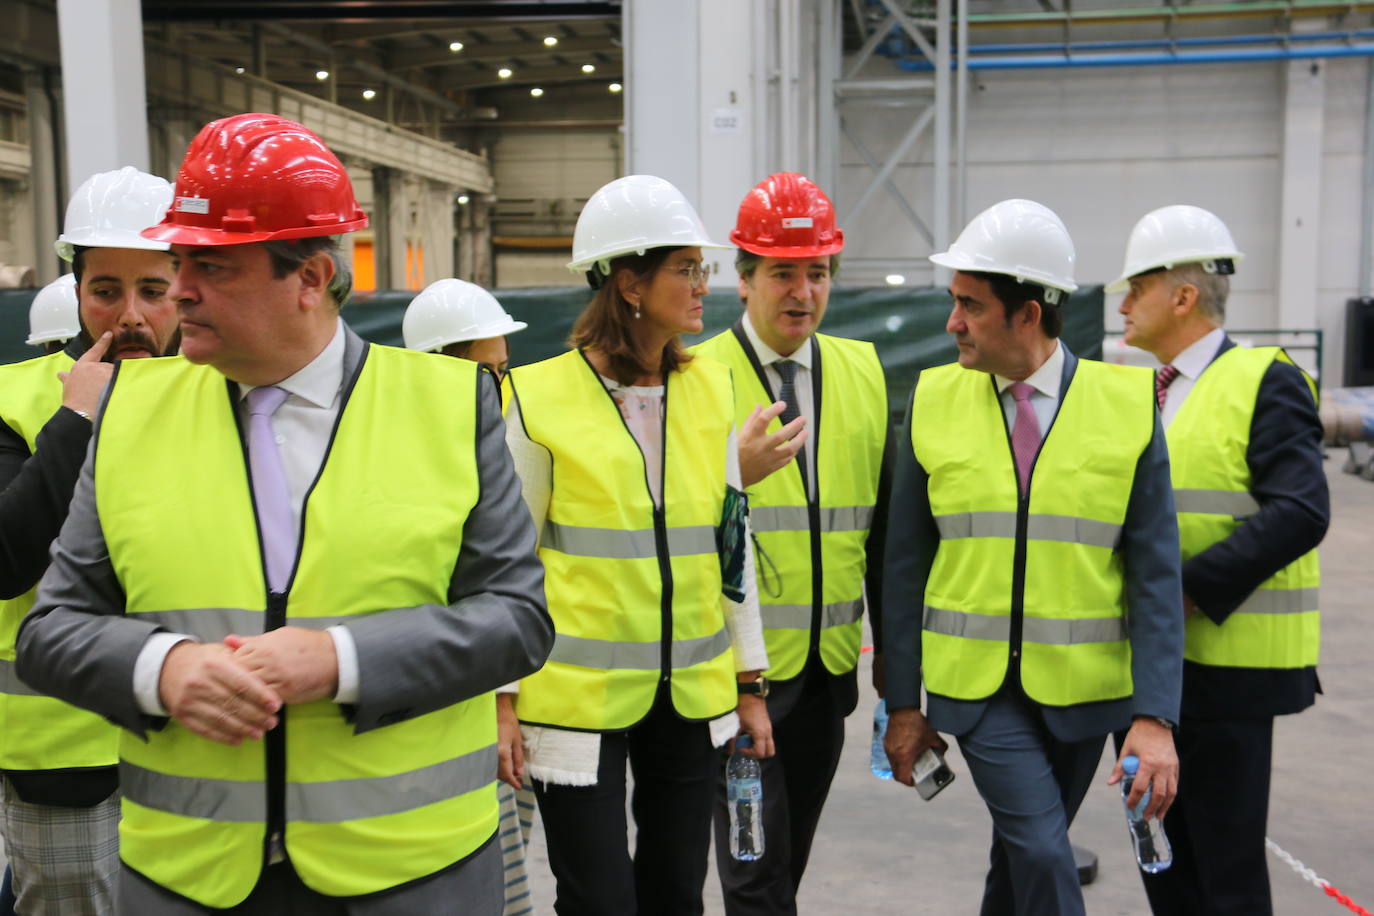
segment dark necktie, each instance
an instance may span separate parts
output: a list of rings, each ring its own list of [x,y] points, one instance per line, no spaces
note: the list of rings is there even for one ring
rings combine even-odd
[[[780,416],[781,423],[785,425],[800,416],[795,387],[796,374],[799,364],[791,360],[780,360],[773,363],[781,381],[779,399],[786,404]],[[805,448],[803,447],[797,454],[804,485],[809,489]]]
[[[263,549],[268,585],[272,592],[284,591],[295,555],[295,526],[284,468],[270,419],[288,396],[288,391],[274,386],[253,388],[246,396],[250,416],[248,449],[252,484]]]
[[[1172,365],[1166,365],[1157,371],[1155,382],[1156,399],[1158,408],[1162,410],[1166,402],[1168,388],[1178,376],[1180,371]]]

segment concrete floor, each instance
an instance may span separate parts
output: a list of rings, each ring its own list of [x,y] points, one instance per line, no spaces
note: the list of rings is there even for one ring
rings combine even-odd
[[[1343,454],[1333,451],[1327,463],[1334,519],[1322,549],[1324,630],[1320,674],[1327,694],[1305,713],[1280,719],[1276,725],[1274,770],[1269,825],[1270,838],[1365,908],[1374,910],[1374,790],[1364,783],[1374,756],[1368,716],[1374,691],[1374,626],[1374,484],[1340,472]],[[799,903],[802,914],[977,913],[992,824],[955,747],[948,756],[958,780],[928,804],[906,787],[876,780],[867,768],[874,694],[866,687],[857,712],[847,720],[847,746],[820,827]],[[1119,796],[1104,783],[1112,763],[1104,752],[1097,786],[1090,790],[1071,833],[1075,843],[1097,852],[1100,862],[1098,879],[1084,891],[1089,914],[1148,914],[1125,830]],[[1336,915],[1347,911],[1271,855],[1269,862],[1276,914]],[[552,913],[554,887],[537,822],[528,861],[538,914]],[[706,913],[723,913],[714,869],[706,885]],[[861,683],[867,684],[871,655],[863,655]]]

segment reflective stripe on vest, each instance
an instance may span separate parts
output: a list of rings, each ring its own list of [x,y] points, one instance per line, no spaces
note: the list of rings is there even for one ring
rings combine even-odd
[[[811,652],[817,649],[827,670],[837,674],[852,671],[858,661],[868,540],[888,425],[885,378],[870,343],[816,334],[812,351],[821,387],[815,406],[819,416],[805,448],[816,449],[817,530],[813,535],[810,507],[796,461],[749,487],[750,523],[757,542],[756,567],[765,639],[771,666],[766,676],[779,681],[799,676]],[[736,426],[742,426],[757,405],[773,402],[775,393],[767,389],[758,368],[740,342],[741,330],[725,332],[694,347],[694,351],[728,364],[734,373]],[[776,418],[767,427],[771,434],[782,426]]]
[[[643,455],[599,377],[580,351],[513,370],[507,377],[504,401],[517,404],[528,438],[547,449],[552,459],[552,494],[538,549],[546,570],[545,591],[557,636],[546,666],[522,681],[515,708],[522,722],[594,731],[620,730],[636,724],[649,710],[665,675],[675,710],[686,720],[705,720],[725,715],[737,705],[734,658],[722,609],[721,573],[715,533],[724,507],[726,450],[732,422],[730,373],[709,359],[694,359],[666,378],[662,490],[665,506],[656,509],[648,488]]]
[[[1214,359],[1198,378],[1167,430],[1172,477],[1179,520],[1182,557],[1185,562],[1230,535],[1261,507],[1249,490],[1251,483],[1247,454],[1260,384],[1275,360],[1292,363],[1282,349],[1232,347]],[[1219,626],[1204,614],[1190,615],[1185,624],[1185,659],[1208,666],[1285,669],[1315,666],[1319,657],[1320,627],[1319,600],[1320,568],[1316,549],[1295,560],[1263,583]]]
[[[0,737],[0,769],[29,770],[50,770],[113,766],[117,761],[118,729],[101,716],[36,692],[14,674],[15,643],[21,622],[34,604],[33,589],[14,598],[0,601]],[[57,373],[71,369],[74,360],[63,351],[0,367],[0,420],[26,442],[31,455],[37,450],[36,440],[43,427],[61,407],[63,388]]]
[[[1020,682],[1029,698],[1048,705],[1065,706],[1128,697],[1132,690],[1121,562],[1117,549],[1139,458],[1152,441],[1155,419],[1152,379],[1148,371],[1079,360],[1033,468],[1028,502],[1020,501],[1005,415],[992,377],[954,364],[920,373],[912,413],[910,448],[929,477],[928,492],[940,540],[926,588],[921,664],[929,692],[972,701],[992,695],[1006,679],[1011,644],[1020,638]],[[1019,513],[1024,513],[1024,591],[1015,595]],[[1018,634],[1013,611],[1019,600],[1022,612]]]
[[[283,610],[269,611],[244,453],[225,378],[177,358],[121,362],[99,430],[95,464],[97,509],[130,616],[211,642],[281,624],[318,629],[381,611],[446,603],[464,522],[478,495],[474,414],[478,370],[470,363],[371,346],[345,400],[325,463],[303,508],[301,551]],[[466,701],[358,734],[333,702],[321,701],[285,707],[283,731],[233,747],[201,739],[174,721],[143,740],[124,734],[119,741],[124,792],[120,857],[148,879],[208,907],[230,907],[245,899],[262,869],[270,796],[283,800],[286,852],[305,883],[323,894],[344,897],[376,893],[445,869],[480,847],[496,831],[495,714],[490,693]],[[285,781],[268,784],[267,747],[284,740]],[[155,489],[127,487],[122,475],[133,465],[160,483]]]

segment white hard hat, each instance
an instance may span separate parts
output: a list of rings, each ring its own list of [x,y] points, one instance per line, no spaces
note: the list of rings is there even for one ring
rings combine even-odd
[[[570,270],[581,273],[598,267],[602,275],[609,273],[609,262],[617,257],[661,247],[694,247],[727,249],[731,246],[712,243],[697,212],[676,187],[664,179],[647,175],[631,175],[614,180],[594,193],[579,215],[574,234],[572,261],[567,265]]]
[[[1078,287],[1074,280],[1075,250],[1067,229],[1055,213],[1039,203],[1021,199],[1010,199],[995,204],[976,216],[960,234],[948,251],[929,255],[930,262],[958,271],[996,273],[1013,277],[1019,282],[1032,282],[1047,287],[1046,300],[1054,305],[1061,298],[1056,291],[1072,294]]]
[[[436,351],[452,343],[497,337],[523,330],[528,324],[513,319],[490,293],[481,287],[459,279],[447,278],[431,283],[410,302],[403,317],[402,333],[406,348],[428,352]]]
[[[31,304],[29,312],[30,335],[25,342],[30,345],[39,345],[53,341],[65,341],[76,337],[80,331],[78,296],[74,274],[68,273],[51,282],[38,291]]]
[[[1147,271],[1189,263],[1202,263],[1208,272],[1226,274],[1234,273],[1234,265],[1243,259],[1226,225],[1214,214],[1204,209],[1188,205],[1171,205],[1151,211],[1137,222],[1128,240],[1122,275],[1105,288],[1109,292],[1120,292],[1128,289],[1130,278]]]
[[[161,222],[173,196],[172,184],[161,178],[127,166],[118,170],[94,174],[81,184],[68,203],[64,223],[64,230],[55,243],[56,253],[65,260],[72,261],[75,246],[137,249],[166,251],[169,244],[144,238],[140,232]]]

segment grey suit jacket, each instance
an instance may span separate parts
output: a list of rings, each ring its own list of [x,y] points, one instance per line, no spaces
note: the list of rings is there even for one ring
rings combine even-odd
[[[1075,741],[1127,727],[1133,715],[1158,716],[1178,722],[1182,678],[1183,622],[1178,533],[1165,437],[1157,415],[1153,437],[1135,468],[1119,549],[1123,559],[1134,694],[1131,698],[1065,707],[1039,707],[1048,727],[1060,740]],[[929,502],[926,471],[917,463],[911,445],[910,406],[897,454],[889,528],[885,579],[884,624],[887,702],[890,709],[919,705],[921,676],[921,632],[926,582],[940,540]],[[978,724],[987,703],[930,695],[927,714],[936,729],[958,735],[968,733]],[[1060,402],[1074,380],[1079,359],[1066,348]],[[1005,689],[1020,690],[1017,667],[1010,665]]]
[[[452,576],[447,604],[381,610],[346,622],[357,647],[360,679],[360,701],[343,711],[359,733],[418,716],[486,692],[532,673],[542,665],[552,647],[553,627],[545,605],[542,567],[534,552],[534,533],[505,442],[498,392],[485,372],[475,403],[480,496],[464,525],[462,545]],[[133,695],[133,669],[140,650],[157,625],[124,616],[125,594],[109,558],[103,529],[120,521],[98,516],[91,457],[88,452],[66,522],[53,548],[51,566],[40,584],[36,604],[21,626],[16,661],[20,676],[34,688],[96,712],[139,735],[166,723],[141,714]],[[350,330],[345,332],[344,391],[348,390],[361,369],[369,345]]]

